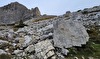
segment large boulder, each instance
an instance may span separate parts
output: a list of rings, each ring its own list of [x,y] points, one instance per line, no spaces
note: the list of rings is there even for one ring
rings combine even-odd
[[[86,31],[85,27],[83,25],[76,21],[72,21],[70,18],[69,20],[67,19],[62,17],[58,17],[56,21],[54,23],[54,39],[53,37],[54,45],[57,47],[61,48],[65,47],[63,48],[68,48],[74,46],[81,46],[82,44],[86,44],[87,40],[88,42],[89,37],[87,32]]]

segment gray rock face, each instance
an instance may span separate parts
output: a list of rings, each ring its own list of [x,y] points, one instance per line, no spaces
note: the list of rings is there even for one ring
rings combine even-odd
[[[14,54],[16,54],[16,55],[23,52],[23,50],[16,50],[15,49]]]
[[[5,43],[9,43],[7,41],[1,40],[0,41],[0,45]]]
[[[87,40],[88,42],[89,37],[87,32],[86,31],[85,27],[83,25],[76,21],[74,21],[70,20],[72,19],[68,20],[65,18],[57,18],[59,19],[55,21],[54,24],[54,39],[53,37],[54,44],[55,46],[61,48],[65,47],[66,48],[74,46],[81,46],[82,44],[86,44]]]
[[[50,40],[44,40],[46,41],[42,41],[36,44],[35,45],[35,49],[36,53],[35,53],[38,58],[41,59],[46,59],[53,56],[54,54],[55,56],[54,49],[55,49],[52,44]]]
[[[32,15],[30,14],[34,14],[34,16],[39,16],[40,14],[40,12],[38,8],[33,9],[36,10],[31,12],[31,10],[30,10],[21,4],[17,2],[12,2],[14,3],[11,3],[2,7],[0,7],[0,25],[9,24],[14,24],[15,22],[19,22],[21,20],[25,21],[25,20],[29,19]]]
[[[29,11],[26,7],[21,4],[17,2],[13,2],[15,3],[12,3],[2,7],[0,7],[0,20],[1,24],[6,24],[4,23],[8,24],[12,24],[16,22],[17,21],[30,17]]]
[[[5,51],[0,49],[0,55],[3,54],[7,54]]]
[[[0,40],[0,48],[2,48],[10,43],[8,41]]]
[[[59,16],[55,18],[45,20],[34,22],[32,21],[35,19],[41,19],[42,16],[40,16],[40,12],[38,12],[38,8],[35,8],[36,13],[33,13],[31,9],[31,14],[32,18],[33,16],[35,17],[34,14],[38,14],[36,15],[41,17],[40,18],[33,18],[24,22],[24,23],[28,25],[29,26],[22,27],[24,28],[20,28],[16,31],[13,31],[13,29],[9,30],[1,30],[0,33],[0,49],[4,49],[2,50],[0,50],[0,53],[4,52],[5,54],[5,51],[10,54],[14,53],[16,56],[12,59],[34,59],[32,58],[37,59],[64,59],[65,57],[69,52],[66,48],[69,48],[73,46],[81,46],[82,44],[86,44],[87,40],[88,42],[89,37],[84,26],[82,25],[88,25],[94,23],[100,24],[99,20],[100,16],[100,7],[98,6],[91,9],[92,8],[81,10],[76,12],[72,12],[72,13],[68,11],[69,12],[65,12],[67,13],[61,16]],[[4,44],[6,44],[5,47],[6,48],[2,48]],[[8,44],[9,42],[9,45],[12,45],[8,47],[8,46],[7,46]],[[5,40],[7,41],[3,41],[3,39]],[[85,14],[84,12],[85,10]],[[98,21],[96,21],[97,19]],[[10,51],[11,49],[11,53]],[[77,58],[76,56],[75,58]],[[89,12],[86,12],[87,11]]]
[[[79,10],[76,12],[68,13],[64,14],[64,16],[73,20],[74,21],[78,21],[82,23],[83,25],[88,26],[93,25],[97,25],[97,27],[100,23],[100,6],[95,6],[91,8],[86,8],[83,10]]]
[[[38,7],[33,8],[35,9],[32,8],[31,12],[33,17],[37,17],[42,15],[41,14]]]

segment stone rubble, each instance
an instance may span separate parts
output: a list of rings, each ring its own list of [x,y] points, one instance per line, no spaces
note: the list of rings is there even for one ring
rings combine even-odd
[[[20,28],[16,31],[13,31],[13,29],[10,29],[6,31],[0,31],[1,34],[0,34],[2,38],[6,38],[5,40],[10,44],[12,45],[10,46],[4,51],[6,51],[12,55],[14,55],[13,59],[17,58],[21,59],[24,58],[28,58],[33,59],[31,58],[38,59],[47,59],[49,58],[54,59],[58,58],[56,59],[64,59],[65,55],[67,56],[67,55],[69,51],[65,48],[68,48],[74,46],[81,46],[81,44],[86,44],[86,43],[88,40],[88,35],[86,31],[86,30],[83,25],[82,26],[79,22],[75,22],[69,19],[70,20],[66,20],[67,18],[60,16],[62,17],[58,17],[53,19],[36,22],[31,23],[33,22],[29,22],[33,20],[32,19],[28,21],[24,22],[29,25],[22,28]],[[11,47],[11,52],[9,51],[10,49],[9,47]],[[73,40],[73,44],[72,42]],[[8,34],[10,35],[7,35]]]
[[[88,14],[82,14],[84,10],[83,11],[77,12],[72,12],[74,13],[68,12],[66,12],[66,14],[57,17],[52,19],[44,20],[36,22],[33,22],[34,19],[33,18],[24,22],[24,23],[28,25],[29,26],[25,26],[22,28],[18,28],[17,32],[12,29],[4,30],[0,30],[0,54],[6,53],[6,54],[10,53],[8,54],[15,56],[11,59],[26,59],[24,58],[29,59],[63,59],[68,55],[69,51],[66,49],[74,46],[79,46],[79,47],[86,43],[89,39],[89,36],[87,32],[86,33],[86,28],[82,25],[87,25],[92,21],[88,19],[97,19],[95,20],[99,19],[100,12],[97,12],[96,9],[97,9],[96,6],[93,10],[89,9],[86,9],[85,11],[87,10],[88,12]],[[94,23],[98,21],[96,21],[91,22]],[[4,44],[7,44],[5,47]],[[96,11],[93,11],[94,10]],[[86,22],[87,21],[89,22]]]
[[[100,17],[100,4],[99,6],[95,6],[92,8],[87,8],[83,10],[80,10],[76,12],[74,12],[70,13],[72,12],[64,14],[64,16],[68,17],[74,21],[77,21],[81,23],[86,26],[94,25],[98,26],[100,23],[100,19],[99,21]],[[69,16],[66,16],[67,15]]]

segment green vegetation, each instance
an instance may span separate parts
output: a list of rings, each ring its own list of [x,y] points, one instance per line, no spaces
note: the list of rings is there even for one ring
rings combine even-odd
[[[20,28],[24,28],[22,27],[27,26],[29,25],[24,24],[22,20],[21,20],[17,23],[19,24],[16,24],[13,26],[13,30],[16,31]]]
[[[11,59],[12,56],[7,54],[1,54],[0,57],[0,59]]]
[[[82,14],[88,14],[88,11],[82,11]]]
[[[69,51],[69,53],[66,59],[73,59],[75,56],[79,58],[80,59],[82,59],[82,55],[85,59],[88,59],[88,57],[93,57],[95,59],[99,59],[100,57],[100,34],[99,27],[94,26],[90,26],[90,30],[86,31],[89,33],[90,38],[86,45],[84,45],[81,47],[73,47],[68,49]]]
[[[80,47],[76,48],[76,47],[69,48],[68,50],[70,51],[67,57],[67,59],[73,59],[74,56],[75,58],[75,56],[79,58],[82,58],[83,55],[86,59],[91,56],[91,57],[98,58],[96,59],[100,58],[100,44],[95,44],[97,43],[91,42],[89,41],[87,44],[87,45]]]
[[[22,20],[21,19],[18,24],[13,27],[16,28],[21,28],[28,25],[24,24]]]
[[[90,11],[85,10],[81,12],[83,13],[81,14],[86,14],[95,12],[99,12],[100,10],[96,10]],[[95,7],[94,6],[94,8],[95,8]]]
[[[41,17],[36,19],[32,22],[36,22],[44,20],[52,19],[53,18],[57,16],[43,16]]]
[[[96,26],[92,26],[89,28],[91,29],[86,31],[89,33],[90,39],[92,41],[99,44],[100,42],[100,27]]]
[[[81,10],[76,11],[79,12],[81,12]]]

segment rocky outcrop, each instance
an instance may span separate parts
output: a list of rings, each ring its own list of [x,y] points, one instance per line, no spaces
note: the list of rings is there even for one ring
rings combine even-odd
[[[35,55],[40,59],[46,59],[51,57],[55,55],[54,49],[55,49],[52,44],[50,40],[44,40],[46,41],[42,41],[36,44],[35,45]]]
[[[40,12],[38,7],[36,7],[33,9],[32,7],[31,12],[32,16],[35,17],[41,16],[41,12]]]
[[[34,9],[32,9],[32,11],[27,8],[23,5],[17,2],[12,2],[14,3],[11,3],[2,7],[0,7],[0,25],[10,24],[14,24],[16,22],[20,22],[18,21],[23,20],[24,21],[29,19],[33,16],[40,16],[41,15],[39,9],[37,7]]]
[[[71,11],[65,12],[67,13],[61,16],[59,16],[55,18],[47,18],[46,19],[47,20],[42,20],[46,18],[44,16],[41,21],[41,15],[40,18],[33,18],[24,22],[24,23],[28,25],[29,26],[25,26],[22,28],[17,28],[19,29],[15,31],[12,29],[1,30],[0,33],[0,50],[1,48],[0,52],[5,53],[12,55],[13,55],[12,59],[34,59],[32,58],[37,59],[64,59],[66,55],[67,56],[70,51],[68,49],[74,46],[74,47],[78,47],[81,48],[81,46],[87,44],[85,43],[89,40],[89,36],[87,32],[86,33],[86,28],[82,25],[87,25],[91,24],[91,25],[96,23],[96,24],[99,24],[99,22],[97,23],[97,19],[99,21],[99,20],[100,16],[99,18],[100,12],[98,7],[100,6],[97,6],[92,9],[91,8],[89,9],[85,9],[85,13],[84,10],[80,10],[76,12],[69,12]],[[35,22],[34,19],[40,19],[40,20]],[[77,58],[79,57],[75,57],[73,58]],[[83,57],[82,57],[83,59],[85,58]],[[39,14],[38,12],[37,14]],[[32,13],[31,15],[33,15]],[[89,12],[86,12],[87,11]],[[5,44],[7,45],[4,45]],[[5,48],[2,48],[3,47]]]
[[[100,19],[99,21],[100,17],[100,6],[95,6],[91,8],[86,8],[83,10],[79,10],[76,12],[69,12],[69,11],[65,13],[67,14],[64,14],[65,17],[70,18],[74,21],[78,21],[84,25],[87,26],[96,25],[97,27],[100,23]]]
[[[84,26],[80,23],[78,21],[74,21],[71,19],[67,19],[69,18],[62,16],[61,16],[51,19],[35,22],[31,22],[35,19],[33,19],[23,22],[29,26],[22,27],[24,28],[20,28],[16,31],[13,31],[13,29],[5,30],[0,31],[0,36],[3,41],[2,37],[3,38],[7,41],[7,42],[11,44],[11,46],[7,47],[5,45],[5,50],[3,51],[6,51],[12,55],[14,55],[13,59],[16,58],[23,59],[21,58],[33,59],[31,58],[38,59],[57,59],[55,58],[60,59],[64,59],[67,55],[69,51],[65,48],[69,48],[75,46],[81,46],[82,44],[86,44],[86,41],[87,43],[89,37]],[[8,51],[12,50],[11,51],[11,52]],[[69,11],[68,13],[70,14]]]
[[[0,24],[11,24],[15,23],[15,22],[20,20],[24,20],[30,17],[30,13],[28,9],[24,6],[21,4],[17,2],[16,2],[9,4],[2,7],[0,7]]]
[[[82,44],[86,44],[87,40],[88,42],[89,37],[87,32],[86,31],[85,27],[83,25],[76,21],[74,21],[70,19],[68,20],[67,18],[59,17],[61,18],[57,18],[57,19],[54,23],[54,37],[53,35],[54,46],[58,47],[59,48],[63,48],[61,49],[68,48],[74,46],[80,46],[80,48]]]

